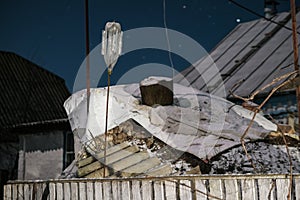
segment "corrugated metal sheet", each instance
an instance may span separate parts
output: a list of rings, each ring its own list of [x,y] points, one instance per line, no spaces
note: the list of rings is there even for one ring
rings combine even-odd
[[[0,51],[0,99],[0,127],[5,128],[17,127],[28,124],[44,123],[63,121],[65,122],[67,117],[63,105],[64,102],[70,95],[63,79],[27,60],[13,53]]]
[[[170,176],[166,177],[132,178],[120,179],[72,179],[60,180],[13,182],[6,184],[4,190],[4,200],[17,199],[66,199],[91,199],[102,200],[115,199],[119,200],[123,199],[148,200],[168,199],[172,200],[181,199],[200,199],[228,199],[232,200],[247,199],[288,199],[290,179],[288,175],[223,175],[221,176],[188,176],[174,177]],[[291,199],[300,199],[300,182],[299,175],[294,175],[293,179]]]
[[[220,94],[221,86],[222,81],[226,91],[227,98],[230,98],[229,91],[234,85],[242,80],[245,80],[234,91],[235,94],[246,97],[253,92],[271,82],[274,78],[289,72],[293,71],[293,58],[292,35],[291,31],[286,29],[279,25],[265,20],[266,19],[260,19],[240,24],[226,37],[221,41],[208,57],[200,59],[195,65],[188,68],[175,78],[175,81],[185,85],[190,85],[198,89],[215,94]],[[280,13],[272,19],[287,27],[291,27],[290,13]],[[204,73],[215,63],[220,72],[208,73]],[[223,78],[219,80],[215,78],[219,74]],[[300,14],[297,14],[297,21],[300,22]],[[265,93],[269,92],[271,88],[265,91]],[[182,80],[183,76],[187,80]]]

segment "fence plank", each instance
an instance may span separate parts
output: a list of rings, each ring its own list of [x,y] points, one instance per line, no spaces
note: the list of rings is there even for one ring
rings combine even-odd
[[[196,179],[195,181],[196,197],[197,200],[206,200],[207,198],[207,193],[208,193],[206,188],[205,181],[207,180],[200,180]]]
[[[24,199],[24,195],[23,184],[18,184],[17,186],[18,190],[17,195],[18,193],[17,197],[18,195],[18,199],[22,199],[23,200]]]
[[[123,199],[122,198],[121,193],[121,189],[120,182],[118,181],[112,181],[112,199],[117,200]]]
[[[63,187],[64,193],[63,192],[64,196],[64,200],[71,200],[71,194],[70,183],[66,182],[67,183],[63,183]]]
[[[145,200],[151,200],[152,198],[152,181],[145,180],[143,181],[142,182],[142,199]]]
[[[50,200],[55,200],[56,198],[56,187],[55,189],[56,185],[55,183],[49,183],[49,195],[50,199],[49,197]]]
[[[31,200],[30,193],[30,189],[28,184],[24,184],[24,200]]]
[[[289,179],[278,179],[276,180],[277,194],[277,200],[286,200],[289,192],[289,186],[290,182]]]
[[[166,180],[165,183],[166,198],[167,200],[171,200],[176,199],[176,181],[170,181]]]
[[[191,183],[191,181],[187,180],[181,180],[180,183],[180,187],[179,185],[180,190],[179,195],[180,195],[180,199],[192,199]]]
[[[4,199],[12,199],[12,185],[10,184],[8,184],[4,186]]]
[[[18,197],[18,189],[17,184],[13,184],[12,187],[12,199],[17,199]]]
[[[56,200],[63,200],[64,195],[63,192],[63,184],[61,183],[56,183]]]
[[[300,177],[296,177],[295,180],[295,190],[296,200],[300,200]]]
[[[164,200],[164,191],[163,182],[161,181],[154,181],[154,199],[157,200]]]
[[[224,197],[224,195],[222,194],[224,194],[222,185],[222,181],[221,180],[213,179],[211,180],[209,180],[209,182],[210,194],[221,199],[225,198]]]
[[[87,200],[94,200],[94,183],[92,182],[88,182],[86,183],[87,191]]]
[[[241,184],[242,194],[243,200],[254,200],[258,199],[257,194],[255,183],[255,180],[253,179],[244,179],[246,180],[241,180]]]
[[[79,196],[80,200],[86,200],[86,183],[84,182],[80,182],[79,185]]]
[[[132,199],[135,200],[142,200],[141,195],[140,181],[136,180],[133,180],[132,183]]]
[[[107,181],[102,183],[103,189],[103,199],[112,199],[111,184],[111,182]]]
[[[121,183],[121,187],[122,199],[125,200],[129,200],[133,199],[131,197],[130,182],[128,181],[122,181]]]
[[[74,200],[79,200],[78,191],[78,183],[74,182],[71,182],[70,186],[71,192],[71,199]]]
[[[264,178],[260,179],[258,179],[259,198],[260,199],[269,199],[268,196],[270,192],[270,199],[274,199],[274,195],[275,187],[273,187],[273,183],[272,179]]]
[[[234,199],[238,200],[239,198],[239,190],[238,183],[236,179],[227,179],[229,180],[224,180],[225,188],[226,199],[230,200],[234,200]]]
[[[100,182],[96,182],[94,183],[95,195],[95,200],[103,200],[102,187],[102,183]]]

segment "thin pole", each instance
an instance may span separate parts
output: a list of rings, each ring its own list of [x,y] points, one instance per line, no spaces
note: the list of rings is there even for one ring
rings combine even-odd
[[[298,45],[297,30],[296,15],[296,11],[295,0],[290,0],[291,11],[292,23],[292,28],[293,44],[294,66],[294,70],[297,71],[298,77],[299,75],[298,54]],[[298,109],[297,108],[298,114],[298,128],[300,125],[300,86],[296,86],[296,94]],[[292,185],[293,174],[292,171],[292,163],[290,166],[290,173],[291,173],[290,177],[289,192],[287,196],[287,199],[289,200],[291,199]],[[289,151],[288,148],[287,150]],[[288,153],[289,155],[289,152]]]
[[[291,8],[292,26],[293,45],[294,63],[294,70],[297,71],[298,71],[298,75],[299,77],[299,73],[298,56],[298,45],[297,30],[296,13],[296,11],[295,0],[290,0]],[[298,126],[300,126],[300,90],[300,86],[296,86],[296,94],[298,109]]]
[[[86,46],[86,78],[87,96],[87,114],[89,113],[89,109],[90,95],[90,70],[89,53],[89,23],[88,6],[88,0],[85,0],[85,28],[86,42],[85,40]]]
[[[111,73],[108,69],[108,75],[107,86],[108,84],[107,89],[107,93],[106,108],[106,112],[105,129],[105,133],[104,150],[104,162],[103,173],[103,177],[105,177],[106,160],[107,148],[107,134],[108,118],[108,112],[109,100],[110,84],[110,77]]]

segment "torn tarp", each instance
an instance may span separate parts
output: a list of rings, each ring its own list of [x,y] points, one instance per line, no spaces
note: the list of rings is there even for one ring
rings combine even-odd
[[[174,148],[191,153],[200,158],[210,158],[219,153],[240,143],[240,139],[248,125],[253,114],[252,112],[221,98],[205,93],[190,87],[186,87],[178,84],[174,84],[174,104],[171,106],[166,106],[150,107],[145,105],[141,105],[141,100],[138,83],[137,84],[125,85],[112,86],[109,101],[108,130],[117,126],[128,119],[132,119],[136,121],[154,136]],[[88,116],[86,105],[86,91],[82,90],[72,95],[65,103],[65,108],[69,117],[70,123],[73,131],[82,132],[79,136],[83,145],[94,137],[104,133],[105,129],[106,95],[106,88],[98,88],[96,89],[91,89],[90,106]],[[246,138],[248,140],[263,139],[271,131],[277,131],[277,126],[263,117],[262,115],[258,114]]]

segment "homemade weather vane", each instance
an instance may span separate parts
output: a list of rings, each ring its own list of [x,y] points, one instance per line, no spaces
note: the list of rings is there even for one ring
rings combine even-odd
[[[106,165],[106,151],[107,135],[108,115],[109,95],[110,81],[110,77],[112,73],[112,71],[121,53],[122,49],[122,39],[123,33],[121,30],[121,26],[119,23],[113,22],[107,22],[105,26],[105,30],[102,31],[102,52],[101,52],[104,57],[105,62],[108,69],[108,83],[107,90],[106,111],[105,130],[104,137],[105,135],[104,154],[104,165]],[[105,178],[105,168],[104,166],[104,170],[103,174]]]

